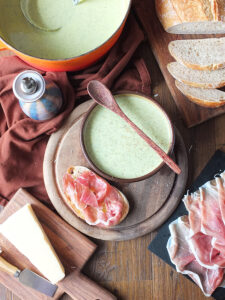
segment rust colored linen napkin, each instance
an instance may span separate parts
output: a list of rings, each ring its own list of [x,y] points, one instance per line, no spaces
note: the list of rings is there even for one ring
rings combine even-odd
[[[0,58],[0,204],[5,205],[8,201],[20,187],[26,188],[31,194],[46,203],[50,203],[44,186],[42,168],[44,153],[50,135],[60,127],[64,119],[66,119],[75,106],[76,100],[81,99],[87,94],[86,87],[89,80],[96,79],[100,80],[113,90],[123,90],[138,91],[148,95],[150,94],[150,75],[142,58],[137,57],[135,53],[138,47],[144,39],[144,35],[132,14],[131,14],[128,19],[124,30],[119,40],[102,61],[83,71],[71,73],[61,72],[58,73],[38,71],[46,78],[54,81],[61,89],[63,96],[64,104],[62,108],[61,113],[49,121],[39,122],[28,118],[22,111],[17,100],[12,91],[12,83],[17,74],[28,69],[35,70],[15,56]]]

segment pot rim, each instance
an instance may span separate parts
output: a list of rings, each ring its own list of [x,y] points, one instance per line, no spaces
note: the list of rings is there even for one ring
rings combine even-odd
[[[141,181],[146,179],[150,177],[159,171],[165,164],[164,160],[153,170],[150,172],[142,176],[134,178],[125,179],[111,176],[100,169],[99,169],[91,159],[87,153],[84,141],[84,133],[86,121],[87,121],[89,116],[96,106],[100,105],[96,103],[93,103],[93,104],[89,109],[83,118],[80,133],[80,142],[83,154],[93,170],[101,176],[109,180],[109,181],[113,181],[119,183],[129,183]],[[155,105],[162,111],[168,122],[171,132],[171,139],[170,146],[166,154],[170,155],[173,151],[174,146],[175,142],[175,137],[173,125],[168,115],[165,110],[161,107],[162,106],[149,96],[147,96],[141,93],[137,92],[123,90],[112,94],[115,95],[125,95],[123,94],[130,95],[136,95],[150,101]]]
[[[92,53],[99,49],[109,42],[112,37],[116,35],[117,31],[118,32],[125,22],[129,14],[133,0],[128,0],[129,2],[129,4],[125,15],[121,23],[113,34],[106,40],[101,44],[95,48],[84,53],[70,58],[60,59],[47,59],[35,56],[30,55],[23,52],[12,46],[1,37],[1,34],[0,37],[0,41],[6,45],[7,47],[8,48],[14,51],[16,51],[20,53],[22,55],[24,55],[32,59],[37,59],[42,61],[57,62],[61,62],[68,61],[82,57]]]

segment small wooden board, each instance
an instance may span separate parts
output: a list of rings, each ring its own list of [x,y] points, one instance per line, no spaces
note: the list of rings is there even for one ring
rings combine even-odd
[[[27,203],[30,203],[36,214],[65,269],[66,273],[66,277],[58,283],[58,288],[54,297],[48,297],[32,289],[21,284],[18,279],[0,271],[0,283],[2,284],[12,291],[17,296],[24,300],[43,300],[58,299],[66,292],[74,299],[80,300],[109,299],[116,299],[116,298],[85,276],[80,273],[80,271],[96,249],[96,245],[69,225],[49,209],[23,189],[20,189],[14,196],[4,209],[0,215],[0,225],[12,214],[22,207]],[[0,245],[3,251],[2,256],[12,264],[21,269],[27,268],[37,273],[42,276],[38,270],[31,264],[29,260],[18,251],[4,236],[0,234]]]
[[[215,108],[211,109],[202,107],[191,102],[176,88],[174,79],[167,70],[167,64],[170,62],[175,61],[168,51],[168,46],[169,42],[174,40],[181,39],[193,39],[213,37],[220,37],[215,35],[176,35],[167,33],[163,28],[157,17],[155,10],[154,0],[134,0],[133,5],[136,12],[144,28],[150,44],[150,46],[166,81],[169,89],[180,112],[187,126],[188,127],[192,127],[212,118],[225,113],[225,106],[219,108]]]
[[[179,202],[186,185],[187,175],[187,159],[185,147],[181,137],[177,131],[176,135],[175,156],[182,171],[182,175],[176,176],[166,165],[153,176],[143,181],[127,184],[115,184],[126,196],[130,204],[130,212],[124,221],[120,224],[110,229],[102,229],[95,226],[91,226],[79,218],[68,208],[63,199],[63,187],[62,179],[64,175],[69,167],[78,165],[90,167],[83,154],[80,144],[80,133],[82,120],[85,114],[93,103],[91,100],[80,105],[75,109],[59,131],[53,134],[50,139],[47,146],[45,155],[43,168],[45,185],[49,196],[54,206],[58,212],[67,222],[80,231],[92,237],[104,240],[126,240],[136,238],[152,231],[162,224],[170,215],[177,206]]]

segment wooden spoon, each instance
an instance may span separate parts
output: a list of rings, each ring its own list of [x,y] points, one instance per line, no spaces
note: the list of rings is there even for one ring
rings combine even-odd
[[[88,82],[88,84],[87,89],[89,94],[92,99],[100,105],[108,109],[109,109],[118,115],[122,118],[136,131],[138,135],[144,139],[158,154],[163,160],[176,174],[180,174],[181,170],[177,164],[150,138],[138,127],[128,118],[120,108],[113,96],[107,87],[99,81],[95,80]]]

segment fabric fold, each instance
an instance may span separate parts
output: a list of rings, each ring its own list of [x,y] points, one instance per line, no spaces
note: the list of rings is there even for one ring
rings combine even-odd
[[[150,76],[146,66],[144,60],[137,55],[137,50],[139,46],[144,40],[144,35],[133,15],[130,14],[123,32],[117,43],[104,58],[93,66],[82,71],[70,73],[60,72],[56,73],[39,71],[44,77],[55,82],[61,90],[63,95],[63,106],[59,115],[49,121],[39,122],[28,118],[22,111],[17,100],[12,91],[12,87],[13,81],[18,73],[27,70],[36,70],[28,65],[15,56],[0,58],[0,69],[0,204],[5,205],[6,203],[20,187],[26,188],[31,194],[46,203],[50,203],[45,189],[43,180],[42,167],[45,149],[50,135],[58,129],[74,108],[76,104],[84,101],[87,97],[87,92],[86,87],[88,82],[93,79],[101,80],[104,83],[113,91],[119,91],[123,90],[140,92],[149,96],[151,92],[150,84],[151,82]]]

